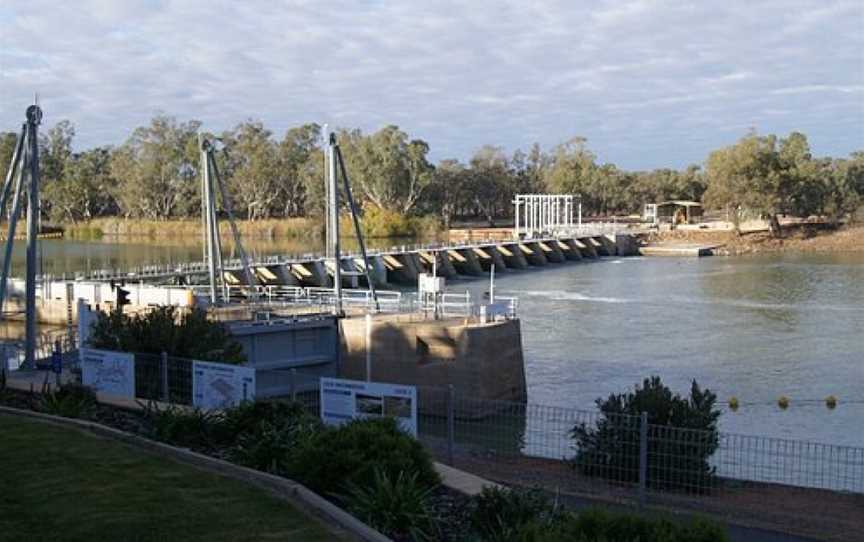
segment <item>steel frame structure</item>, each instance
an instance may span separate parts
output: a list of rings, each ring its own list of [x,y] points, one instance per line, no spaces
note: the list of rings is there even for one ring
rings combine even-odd
[[[515,207],[514,217],[515,221],[514,233],[517,238],[530,238],[562,233],[582,225],[582,210],[581,197],[567,194],[517,194],[513,202]],[[577,220],[574,224],[574,212]]]
[[[27,215],[25,294],[25,366],[35,367],[36,321],[36,278],[38,263],[38,252],[37,248],[40,219],[40,199],[39,195],[40,181],[38,128],[42,118],[42,109],[35,103],[26,109],[26,120],[17,139],[9,169],[6,176],[0,201],[0,213],[5,213],[7,205],[11,204],[0,286],[0,318],[3,318],[3,307],[8,294],[8,284],[17,223],[20,217],[24,193],[27,192]]]

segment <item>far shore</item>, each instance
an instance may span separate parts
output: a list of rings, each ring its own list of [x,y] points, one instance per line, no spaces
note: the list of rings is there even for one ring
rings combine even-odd
[[[652,234],[649,241],[667,243],[672,242],[712,244],[722,246],[714,250],[715,255],[737,255],[770,252],[838,253],[844,252],[864,253],[864,224],[848,225],[836,228],[820,227],[804,224],[784,226],[781,238],[772,237],[767,231],[746,232],[739,235],[731,231],[691,230],[668,231]]]

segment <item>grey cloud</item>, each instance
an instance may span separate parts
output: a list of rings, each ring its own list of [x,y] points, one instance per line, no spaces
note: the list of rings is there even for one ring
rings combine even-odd
[[[248,118],[259,118],[278,134],[293,125],[308,121],[373,130],[393,122],[430,142],[435,158],[467,157],[484,142],[510,149],[529,147],[535,140],[548,147],[582,134],[601,159],[632,168],[678,166],[701,161],[711,148],[733,141],[752,125],[764,133],[806,128],[816,153],[842,155],[864,146],[864,5],[857,1],[785,1],[706,3],[667,1],[540,2],[496,1],[415,3],[401,2],[181,2],[97,0],[73,3],[12,0],[0,12],[0,129],[15,129],[34,91],[41,93],[47,124],[67,117],[77,125],[78,145],[118,144],[156,111],[202,120],[208,130],[220,131]]]

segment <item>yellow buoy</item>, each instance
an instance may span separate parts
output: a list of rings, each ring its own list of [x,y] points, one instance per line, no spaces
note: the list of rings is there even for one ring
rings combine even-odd
[[[830,395],[825,399],[826,407],[831,410],[832,410],[836,408],[837,404],[838,401],[836,397],[832,395]]]
[[[730,398],[728,403],[729,405],[730,410],[734,412],[738,410],[739,406],[739,402],[737,398],[733,396],[733,397]]]
[[[781,396],[778,400],[778,405],[781,409],[786,410],[789,406],[790,402],[789,398],[785,397],[786,396]]]

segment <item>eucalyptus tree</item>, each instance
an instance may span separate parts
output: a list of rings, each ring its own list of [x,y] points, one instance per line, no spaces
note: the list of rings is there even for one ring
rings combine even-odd
[[[222,136],[227,152],[227,165],[225,173],[232,194],[234,205],[250,220],[269,218],[273,213],[280,194],[280,186],[284,184],[285,172],[281,166],[277,143],[273,141],[271,132],[265,128],[261,122],[252,120],[241,123]]]
[[[323,198],[323,169],[320,143],[321,135],[321,127],[316,124],[306,124],[288,130],[279,145],[278,152],[279,165],[283,172],[279,179],[277,188],[279,199],[280,213],[285,217],[302,215],[307,204],[306,200],[307,196],[319,196]],[[312,194],[307,194],[307,182],[311,181],[307,169],[313,159],[318,167],[313,167],[318,190]]]
[[[51,202],[51,220],[63,222],[73,222],[116,213],[117,206],[113,196],[116,192],[117,184],[115,179],[111,174],[111,149],[107,147],[99,147],[72,155],[65,165],[62,177],[45,185],[45,200]]]
[[[201,123],[194,120],[180,123],[173,117],[160,115],[153,118],[148,126],[136,128],[130,138],[114,152],[111,161],[111,175],[118,180],[116,200],[122,214],[127,217],[143,218],[164,220],[169,218],[195,215],[200,205],[198,175],[199,155],[197,135]]]
[[[712,152],[706,162],[706,173],[709,184],[704,198],[711,205],[730,210],[735,231],[740,231],[740,211],[747,209],[768,215],[770,231],[775,237],[780,235],[780,227],[777,215],[782,211],[784,180],[777,145],[777,139],[775,135],[760,136],[753,131],[742,138],[735,144]]]
[[[360,130],[342,130],[338,136],[352,183],[363,202],[377,207],[406,214],[412,212],[419,199],[433,179],[434,167],[428,161],[429,144],[421,140],[410,140],[407,134],[394,125],[389,125],[370,135],[364,136]]]

